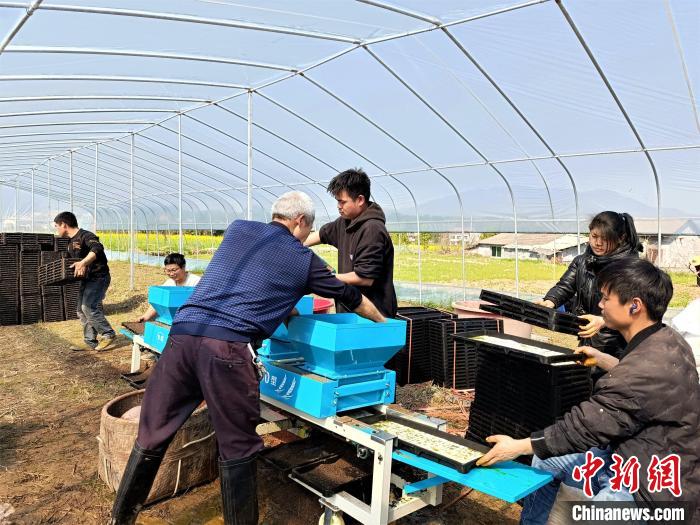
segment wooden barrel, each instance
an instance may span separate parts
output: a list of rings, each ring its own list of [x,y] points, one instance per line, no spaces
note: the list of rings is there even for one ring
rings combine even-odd
[[[167,451],[146,502],[150,503],[176,494],[194,486],[211,481],[217,477],[217,447],[213,429],[208,417],[208,411],[205,405],[196,410],[176,434]],[[141,404],[145,390],[139,390],[117,397],[104,406],[101,413],[100,434],[97,438],[99,445],[98,473],[111,489],[116,492],[137,435],[139,421],[120,418],[126,411]]]

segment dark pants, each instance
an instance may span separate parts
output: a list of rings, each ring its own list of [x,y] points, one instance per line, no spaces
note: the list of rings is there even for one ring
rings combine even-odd
[[[182,335],[174,335],[169,338],[164,351],[149,379],[142,404],[137,442],[140,447],[149,450],[165,450],[177,431],[203,400],[207,402],[209,416],[215,430],[221,459],[226,460],[242,459],[251,456],[263,448],[262,440],[255,431],[260,417],[259,384],[254,365],[246,343],[231,342],[205,337]]]
[[[111,280],[109,273],[108,275],[87,280],[81,282],[77,313],[83,327],[84,337],[84,341],[89,345],[94,347],[98,344],[97,335],[109,337],[114,337],[115,333],[112,327],[105,317],[103,306],[103,301]]]

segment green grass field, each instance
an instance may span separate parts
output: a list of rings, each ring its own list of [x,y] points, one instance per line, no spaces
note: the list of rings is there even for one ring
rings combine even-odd
[[[467,287],[511,291],[515,290],[515,260],[485,257],[470,255],[465,257],[464,276],[462,270],[462,258],[457,247],[446,248],[436,243],[422,245],[420,261],[422,282],[426,283],[461,286],[464,277]],[[519,264],[520,291],[533,294],[544,294],[566,270],[567,264],[554,264],[545,261],[521,260]],[[419,261],[417,245],[395,242],[395,259],[394,280],[404,282],[419,282]],[[142,254],[163,256],[178,250],[178,235],[150,234],[139,232],[136,237],[137,250]],[[185,257],[207,261],[221,242],[222,236],[184,234]],[[696,286],[694,275],[689,272],[674,272],[670,273],[674,283],[674,294],[671,307],[683,307],[692,299],[700,297],[700,287]],[[100,238],[107,248],[114,251],[128,251],[129,238],[127,233],[99,232]],[[337,269],[337,252],[333,247],[322,246],[314,248],[316,252],[333,267]]]

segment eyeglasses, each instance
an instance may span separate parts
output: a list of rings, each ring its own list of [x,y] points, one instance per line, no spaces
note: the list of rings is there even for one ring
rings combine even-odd
[[[177,267],[178,268],[166,268],[168,267],[164,268],[164,273],[169,274],[174,274],[178,272],[181,268]]]

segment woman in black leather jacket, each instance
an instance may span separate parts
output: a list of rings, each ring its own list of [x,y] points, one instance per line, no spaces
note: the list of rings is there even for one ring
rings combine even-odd
[[[601,294],[597,285],[596,276],[597,272],[611,262],[628,257],[637,257],[641,248],[633,219],[629,214],[605,211],[596,215],[589,225],[589,244],[584,253],[575,257],[566,271],[555,286],[548,291],[543,299],[535,303],[555,308],[574,299],[573,313],[589,321],[578,333],[581,343],[592,347],[618,358],[626,344],[619,332],[605,327],[598,304],[601,298]]]

